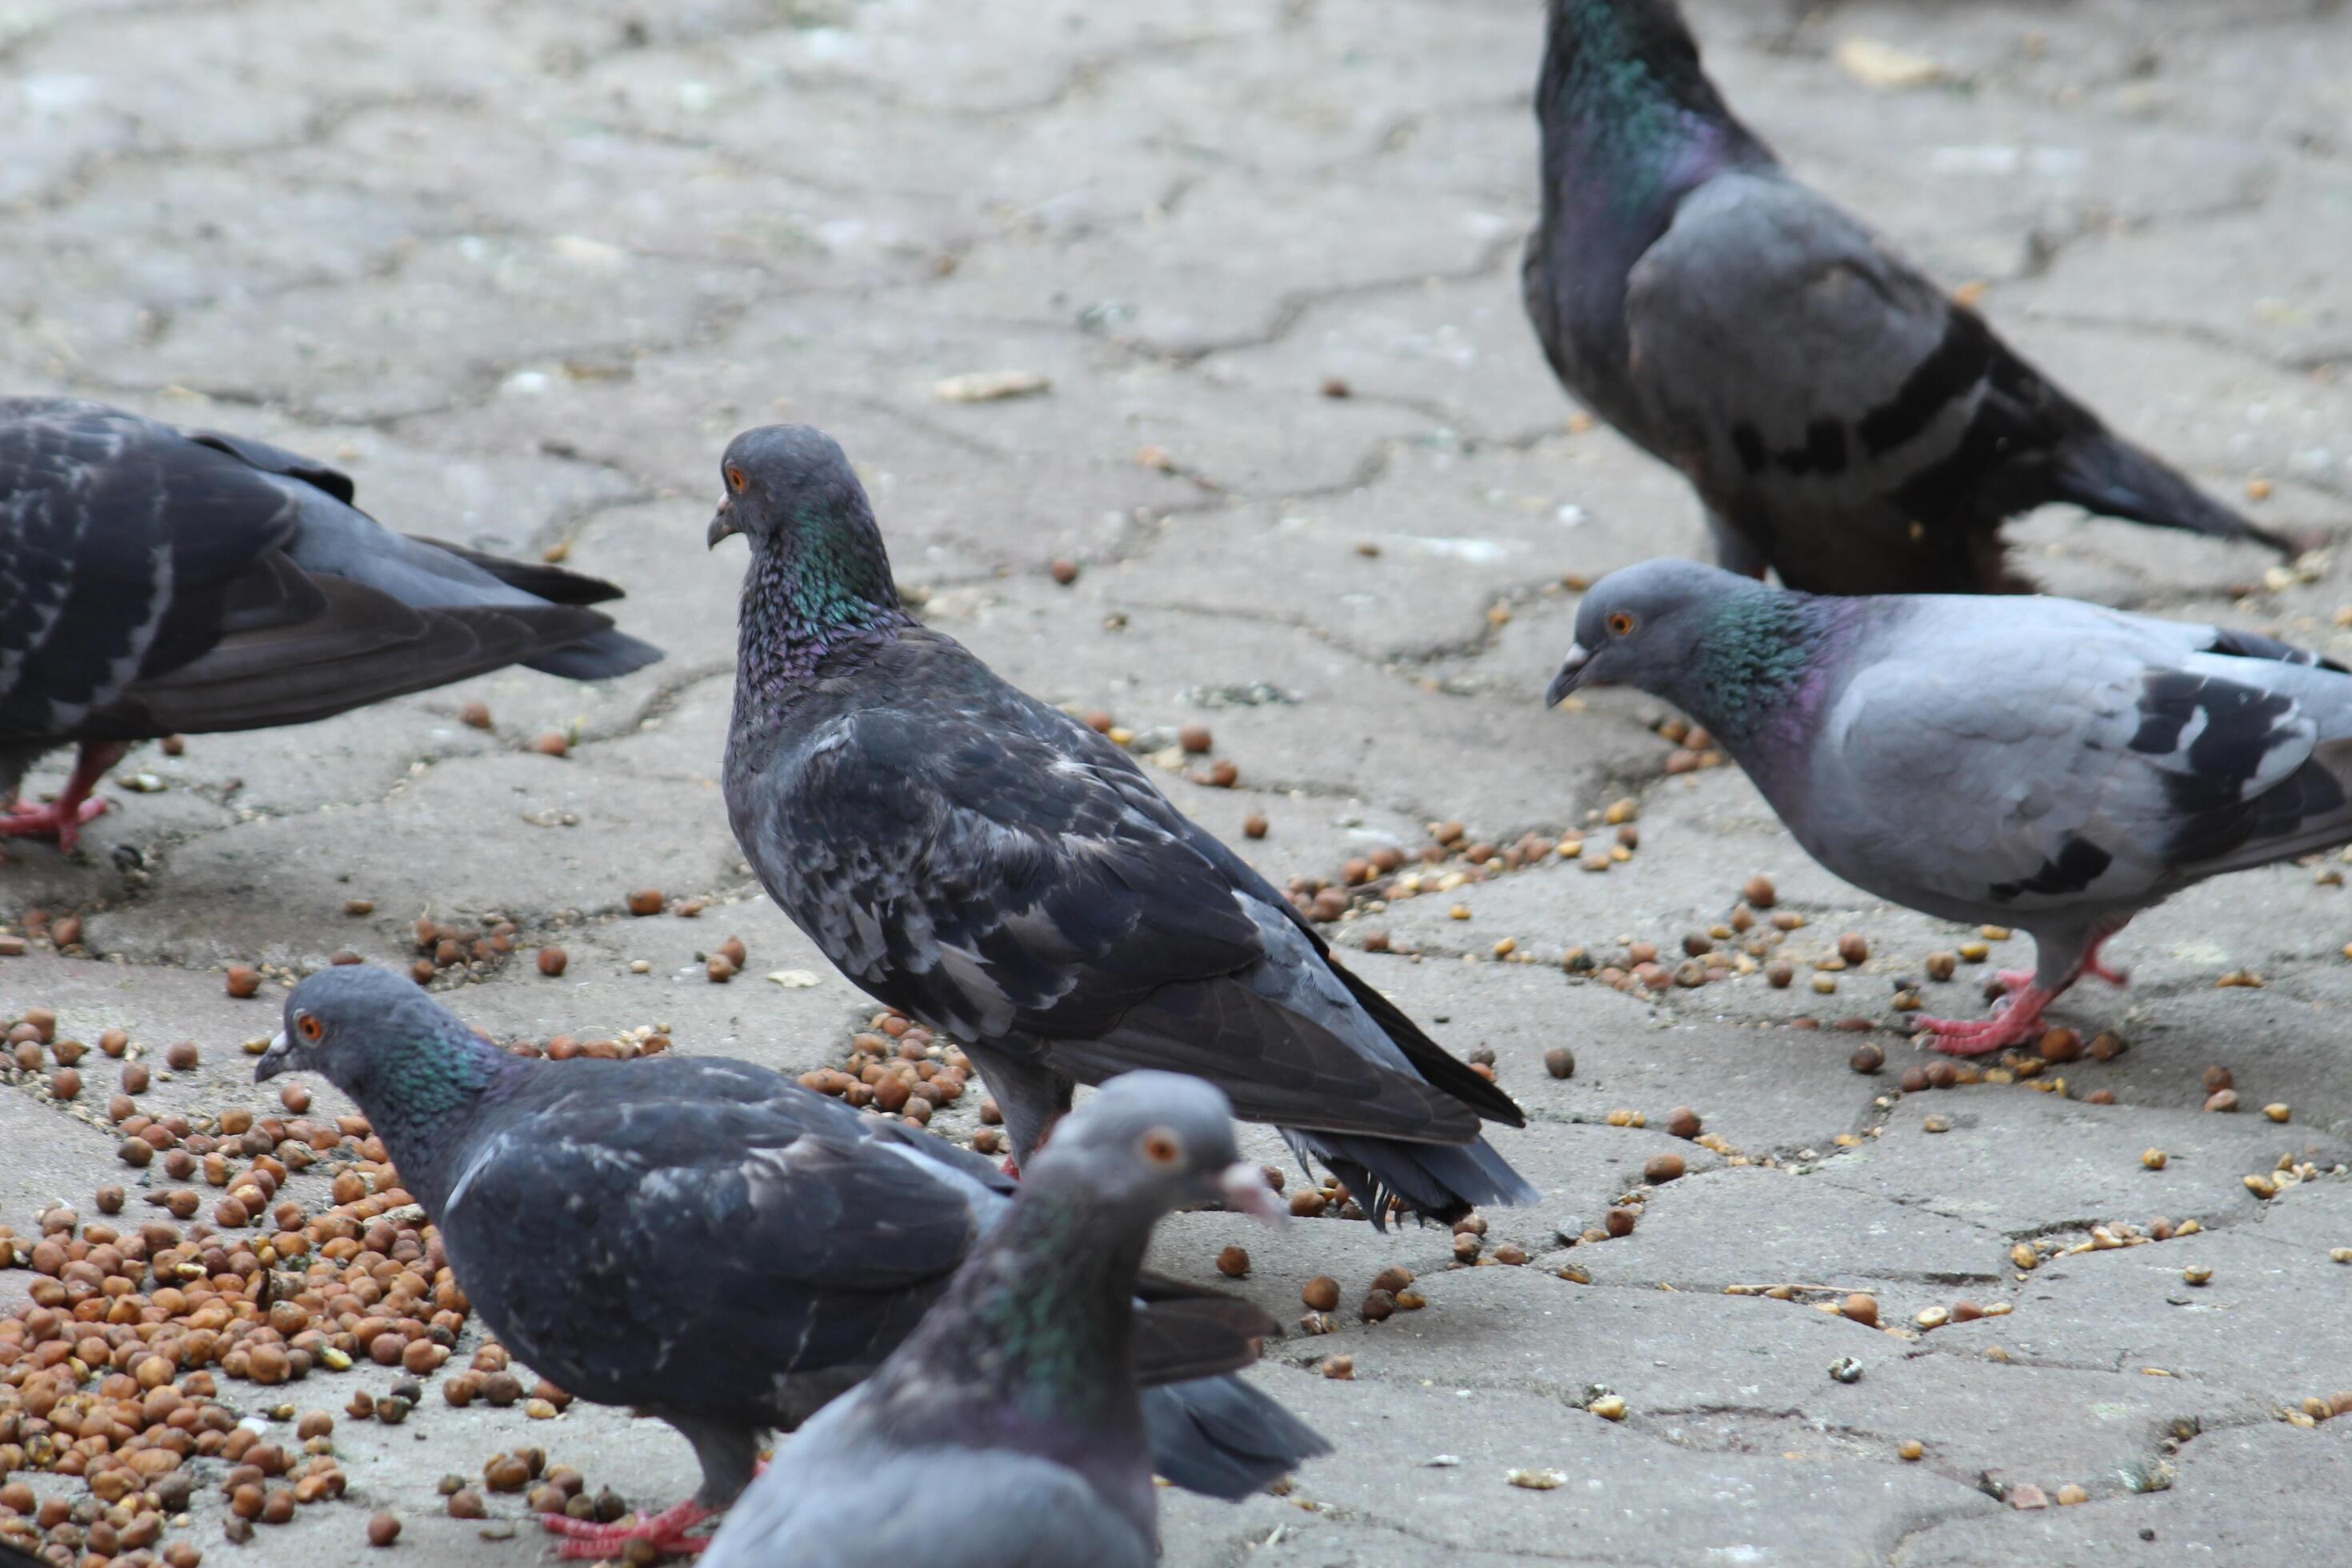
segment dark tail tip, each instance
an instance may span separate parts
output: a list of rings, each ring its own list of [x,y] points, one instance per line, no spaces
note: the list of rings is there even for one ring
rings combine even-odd
[[[1143,1406],[1157,1472],[1186,1490],[1230,1500],[1239,1500],[1287,1474],[1306,1460],[1333,1452],[1331,1445],[1272,1398],[1235,1375],[1229,1375],[1160,1386],[1144,1391]]]

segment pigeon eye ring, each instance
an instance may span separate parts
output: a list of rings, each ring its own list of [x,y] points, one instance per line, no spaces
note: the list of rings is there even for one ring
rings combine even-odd
[[[1621,611],[1612,614],[1608,617],[1607,626],[1612,634],[1620,637],[1627,636],[1634,629],[1637,623],[1635,617],[1627,612]]]
[[[734,493],[740,494],[746,489],[748,481],[740,468],[730,466],[725,470],[725,479],[729,488]]]
[[[322,1024],[315,1016],[305,1013],[298,1018],[296,1026],[298,1031],[305,1040],[315,1043],[322,1037],[324,1031]]]
[[[1172,1131],[1165,1128],[1154,1128],[1145,1133],[1139,1141],[1139,1147],[1145,1160],[1155,1166],[1167,1167],[1176,1164],[1181,1159],[1182,1150],[1181,1142]]]

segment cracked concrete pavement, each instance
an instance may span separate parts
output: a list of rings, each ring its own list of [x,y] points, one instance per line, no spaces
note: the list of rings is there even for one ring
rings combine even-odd
[[[79,912],[81,947],[0,959],[0,1018],[47,1005],[68,1034],[203,1047],[147,1103],[191,1111],[257,1104],[237,1043],[274,1026],[272,1003],[222,994],[229,963],[308,970],[340,948],[407,965],[412,921],[513,921],[572,954],[560,981],[513,962],[446,997],[501,1036],[668,1028],[680,1050],[827,1066],[870,1010],[755,890],[718,805],[739,562],[698,548],[726,437],[784,416],[835,430],[870,483],[902,581],[1009,679],[1140,731],[1206,722],[1236,788],[1166,776],[1174,797],[1275,878],[1318,877],[1450,819],[1491,843],[1581,833],[1612,800],[1638,802],[1639,849],[1601,875],[1562,859],[1358,908],[1330,928],[1353,962],[1457,1051],[1485,1047],[1532,1125],[1496,1139],[1545,1197],[1486,1217],[1527,1263],[1454,1268],[1449,1237],[1318,1219],[1270,1237],[1213,1214],[1171,1222],[1155,1261],[1202,1279],[1228,1241],[1253,1256],[1244,1289],[1289,1321],[1315,1274],[1346,1289],[1337,1331],[1274,1344],[1258,1376],[1341,1449],[1238,1509],[1163,1494],[1170,1563],[2141,1562],[2339,1559],[2352,1532],[2352,1420],[2304,1425],[2303,1401],[2352,1386],[2351,1100],[2352,917],[2335,857],[2196,889],[2118,940],[2134,987],[2078,989],[2057,1016],[2129,1048],[2013,1079],[1902,1093],[1918,1053],[1886,1026],[1902,980],[1940,1011],[1978,1006],[1975,975],[1925,983],[1924,958],[1976,936],[1881,904],[1809,865],[1733,771],[1669,773],[1657,704],[1609,693],[1564,716],[1538,707],[1585,578],[1702,539],[1680,481],[1563,402],[1517,310],[1516,248],[1533,208],[1534,0],[1027,0],[975,10],[926,0],[444,0],[429,5],[20,0],[0,6],[1,362],[11,391],[73,393],[265,437],[336,461],[389,524],[574,564],[628,585],[620,622],[669,649],[666,663],[594,689],[509,672],[305,728],[135,753],[79,860],[11,847],[0,916]],[[1857,206],[2097,408],[2270,524],[2343,536],[2352,502],[2352,20],[2339,2],[1691,4],[1731,101],[1801,173]],[[411,1560],[515,1564],[548,1555],[505,1498],[488,1525],[443,1518],[434,1481],[524,1441],[649,1505],[689,1489],[690,1459],[667,1428],[579,1405],[552,1422],[428,1400],[404,1428],[342,1423],[351,1496],[232,1548],[210,1491],[184,1529],[213,1562],[358,1562],[367,1512],[399,1510]],[[2352,564],[2325,552],[2284,573],[2257,552],[2052,513],[2022,527],[2026,564],[2053,589],[2252,626],[2351,656]],[[1562,968],[1724,923],[1752,874],[1776,880],[1796,986],[1746,974],[1645,998]],[[16,1226],[120,1174],[110,1139],[19,1074],[0,1097],[0,1220]],[[1390,1264],[1415,1269],[1427,1308],[1365,1325],[1354,1296]],[[956,403],[942,378],[1016,369],[1051,381],[1034,396]],[[1873,86],[1848,66],[1859,39],[1926,61],[1912,86]],[[699,956],[734,932],[752,956],[734,984],[708,984]],[[297,1386],[298,1405],[338,1410],[374,1368]],[[632,919],[625,895],[650,884],[709,909]],[[2230,1067],[2249,1110],[2206,1113],[2203,1070]],[[2315,1173],[2264,1203],[2242,1180],[2286,1160]],[[1876,1298],[1878,1329],[1822,1310],[1853,1290]],[[1662,1131],[1676,1105],[1705,1118],[1706,1146]],[[1631,1237],[1580,1241],[1630,1194]],[[1816,971],[1848,931],[1872,956]],[[1645,1187],[1644,1165],[1672,1152],[1689,1173]],[[1919,1329],[1965,1299],[1988,1315]]]

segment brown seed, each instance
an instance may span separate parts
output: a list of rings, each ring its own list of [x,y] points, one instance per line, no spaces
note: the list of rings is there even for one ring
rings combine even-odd
[[[1975,1321],[1984,1316],[1983,1309],[1970,1300],[1964,1300],[1956,1303],[1951,1310],[1951,1320],[1955,1322],[1966,1322]]]
[[[1955,1064],[1946,1060],[1939,1060],[1929,1065],[1926,1071],[1930,1087],[1939,1089],[1948,1089],[1956,1086],[1960,1080],[1960,1070]]]
[[[1325,922],[1335,921],[1346,912],[1349,904],[1348,895],[1339,888],[1326,888],[1316,893],[1311,902],[1310,913],[1315,920]]]
[[[2225,1067],[2215,1065],[2206,1068],[2203,1076],[2204,1087],[2209,1094],[2233,1088],[2233,1078],[2230,1069]]]
[[[1956,972],[1958,960],[1953,952],[1939,951],[1929,953],[1925,962],[1926,971],[1931,980],[1940,982],[1949,981]]]
[[[1203,754],[1211,751],[1213,743],[1212,732],[1207,726],[1195,722],[1183,725],[1178,731],[1178,742],[1184,752],[1195,754]]]
[[[1620,1238],[1632,1235],[1638,1219],[1638,1210],[1621,1206],[1609,1209],[1604,1215],[1604,1227],[1609,1237]]]
[[[503,1454],[495,1458],[484,1467],[484,1481],[494,1492],[513,1492],[521,1490],[530,1479],[530,1468],[524,1458]]]
[[[568,955],[563,948],[556,946],[550,946],[541,948],[537,956],[538,968],[542,974],[551,977],[562,976],[568,965]]]
[[[1654,1186],[1679,1179],[1685,1172],[1685,1163],[1681,1155],[1671,1152],[1664,1152],[1652,1156],[1644,1164],[1643,1180]]]
[[[1049,573],[1054,582],[1064,586],[1073,584],[1080,576],[1080,568],[1077,563],[1066,558],[1055,558],[1049,564]]]
[[[1237,765],[1230,760],[1219,760],[1211,765],[1207,771],[1203,782],[1213,786],[1222,788],[1231,788],[1237,784],[1239,776]]]
[[[2046,1030],[2036,1047],[2036,1053],[2048,1062],[2063,1063],[2079,1059],[2083,1053],[2083,1042],[2078,1031],[2062,1026]]]
[[[462,1489],[449,1496],[446,1508],[449,1517],[468,1520],[480,1520],[487,1517],[488,1510],[484,1501],[478,1493],[470,1489]]]
[[[1702,1128],[1701,1118],[1688,1106],[1675,1107],[1669,1116],[1666,1130],[1673,1136],[1685,1140],[1696,1139]]]
[[[1216,1267],[1221,1273],[1229,1278],[1239,1279],[1247,1276],[1250,1267],[1250,1258],[1245,1249],[1236,1245],[1224,1247],[1216,1257]]]
[[[1924,1093],[1930,1086],[1931,1080],[1928,1069],[1923,1066],[1914,1065],[1905,1070],[1899,1081],[1899,1088],[1905,1094]]]
[[[1574,1055],[1567,1047],[1556,1047],[1548,1050],[1543,1058],[1547,1073],[1558,1079],[1566,1079],[1574,1076],[1576,1064]]]
[[[1769,984],[1777,989],[1786,989],[1792,982],[1795,971],[1792,964],[1786,960],[1775,959],[1767,963],[1764,973]]]
[[[667,902],[660,889],[647,888],[633,891],[626,897],[626,906],[630,915],[641,917],[659,914]]]
[[[1845,1297],[1840,1310],[1843,1316],[1867,1326],[1876,1327],[1879,1320],[1879,1309],[1875,1299],[1869,1294],[1857,1292]]]
[[[1244,819],[1243,831],[1247,837],[1254,839],[1262,839],[1266,837],[1269,827],[1267,818],[1261,814],[1252,813]]]
[[[1777,892],[1772,882],[1765,876],[1759,874],[1750,878],[1743,887],[1742,893],[1743,901],[1752,908],[1760,910],[1772,908],[1777,900]]]
[[[81,1087],[80,1075],[72,1068],[61,1068],[51,1076],[49,1087],[53,1096],[59,1100],[72,1100],[79,1096]]]
[[[1528,1260],[1525,1249],[1514,1243],[1505,1242],[1493,1248],[1492,1256],[1496,1263],[1510,1266],[1523,1265]]]
[[[2102,1089],[2093,1091],[2084,1097],[2084,1103],[2099,1105],[2112,1105],[2117,1102],[2114,1091],[2106,1089]]]
[[[401,1521],[390,1511],[379,1511],[371,1518],[366,1528],[367,1539],[372,1546],[379,1548],[391,1547],[401,1534]]]
[[[1305,1305],[1318,1311],[1329,1311],[1335,1310],[1339,1299],[1339,1287],[1336,1279],[1328,1276],[1317,1276],[1309,1280],[1302,1290],[1302,1300]]]
[[[2234,1089],[2223,1088],[2210,1094],[2204,1103],[2204,1110],[2210,1112],[2234,1112],[2240,1109],[2239,1097]]]
[[[1336,1355],[1325,1359],[1321,1365],[1322,1373],[1327,1379],[1347,1381],[1354,1379],[1353,1357],[1347,1355]]]
[[[226,973],[226,994],[236,998],[249,998],[257,994],[260,986],[261,977],[258,971],[248,965],[237,964],[230,967]]]
[[[563,733],[557,731],[548,731],[538,736],[530,743],[530,750],[540,754],[560,758],[568,755],[570,742]]]
[[[708,980],[713,984],[725,984],[730,982],[737,971],[734,963],[723,953],[714,953],[706,962],[706,973]]]
[[[302,1114],[308,1110],[311,1103],[311,1095],[308,1088],[299,1082],[289,1082],[282,1087],[280,1092],[281,1103],[288,1111],[297,1115]]]
[[[1387,1290],[1374,1289],[1367,1293],[1360,1311],[1361,1319],[1368,1322],[1384,1321],[1396,1311],[1396,1303],[1394,1295]]]
[[[1905,1439],[1898,1446],[1897,1452],[1900,1458],[1906,1461],[1917,1461],[1924,1457],[1924,1446],[1918,1439]]]
[[[466,702],[461,708],[458,716],[462,723],[478,730],[488,731],[493,728],[492,717],[487,705],[478,700]]]
[[[1868,961],[1869,950],[1867,941],[1859,934],[1848,932],[1838,938],[1837,948],[1840,956],[1848,965],[1859,965]]]

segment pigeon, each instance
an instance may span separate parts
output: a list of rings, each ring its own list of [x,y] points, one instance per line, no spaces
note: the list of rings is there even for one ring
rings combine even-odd
[[[741,1500],[704,1558],[709,1568],[888,1568],[917,1562],[946,1568],[1150,1568],[1157,1557],[1156,1511],[1144,1415],[1130,1371],[1134,1316],[1127,1305],[1154,1226],[1171,1210],[1221,1200],[1280,1223],[1284,1213],[1255,1165],[1239,1159],[1227,1098],[1199,1079],[1144,1069],[1117,1079],[1071,1114],[1029,1168],[1009,1215],[967,1258],[942,1299],[867,1381],[810,1422]],[[941,1484],[960,1501],[952,1531],[919,1510],[874,1506],[869,1500],[929,1495]]]
[[[1478,1204],[1530,1201],[1535,1193],[1477,1134],[1481,1119],[1524,1126],[1514,1101],[1426,1037],[1398,1007],[1346,969],[1287,900],[1223,844],[1177,811],[1125,752],[1081,722],[1009,685],[950,637],[918,624],[902,605],[867,498],[837,444],[814,427],[777,426],[740,434],[721,461],[726,493],[707,540],[745,534],[752,552],[741,599],[737,691],[721,786],[737,841],[772,899],[839,969],[872,996],[966,1046],[1002,1110],[1016,1164],[1027,1160],[1080,1083],[1145,1067],[1186,1072],[1215,1082],[1244,1118],[1279,1124],[1300,1157],[1322,1160],[1383,1228],[1390,1200],[1426,1218],[1453,1221]]]
[[[2139,911],[2210,876],[2300,857],[2352,839],[2352,670],[2304,650],[2253,634],[2119,612],[2064,598],[2019,596],[1993,602],[1957,595],[1811,596],[1688,562],[1650,561],[1601,578],[1580,603],[1574,643],[1546,696],[1553,703],[1584,686],[1622,682],[1682,706],[1738,761],[1804,849],[1837,876],[1887,900],[1945,920],[2019,927],[2035,938],[2036,969],[2000,976],[2005,994],[1990,1020],[1915,1019],[1942,1051],[1972,1056],[2039,1039],[2044,1010],[2084,973],[2121,985],[2126,975],[2100,963],[2101,946]]]
[[[50,837],[69,852],[83,825],[106,808],[90,793],[132,742],[175,733],[243,730],[300,723],[517,663],[575,680],[612,678],[653,663],[662,653],[585,606],[621,596],[618,588],[593,578],[391,531],[354,507],[352,480],[321,463],[254,440],[169,426],[96,403],[45,397],[0,399],[0,836]],[[22,775],[44,752],[70,743],[80,749],[66,790],[47,806],[17,799]]]
[[[697,1527],[730,1504],[752,1477],[762,1434],[793,1427],[873,1371],[908,1334],[1010,1207],[1013,1184],[988,1161],[892,1118],[862,1112],[746,1062],[706,1058],[551,1061],[502,1051],[470,1030],[404,975],[360,965],[331,968],[300,982],[286,1000],[283,1031],[257,1063],[257,1081],[290,1070],[319,1071],[352,1097],[383,1140],[406,1189],[432,1218],[474,1311],[521,1361],[583,1399],[634,1406],[667,1421],[694,1446],[704,1479],[694,1498],[635,1522],[608,1526],[550,1517],[568,1557],[619,1557],[639,1539],[660,1551],[692,1550]],[[1141,1381],[1155,1464],[1174,1483],[1226,1499],[1246,1496],[1328,1447],[1271,1399],[1229,1373],[1256,1361],[1256,1342],[1280,1331],[1257,1307],[1176,1281],[1147,1277],[1129,1328]]]
[[[1855,218],[1790,176],[1767,145],[1734,115],[1701,68],[1697,46],[1672,0],[1550,0],[1548,47],[1535,104],[1541,132],[1541,216],[1524,253],[1523,294],[1529,318],[1557,375],[1571,395],[1694,484],[1721,565],[1816,593],[2009,592],[2030,588],[2005,566],[2004,520],[2052,501],[2156,526],[2293,548],[2208,497],[2152,454],[2117,436]]]

